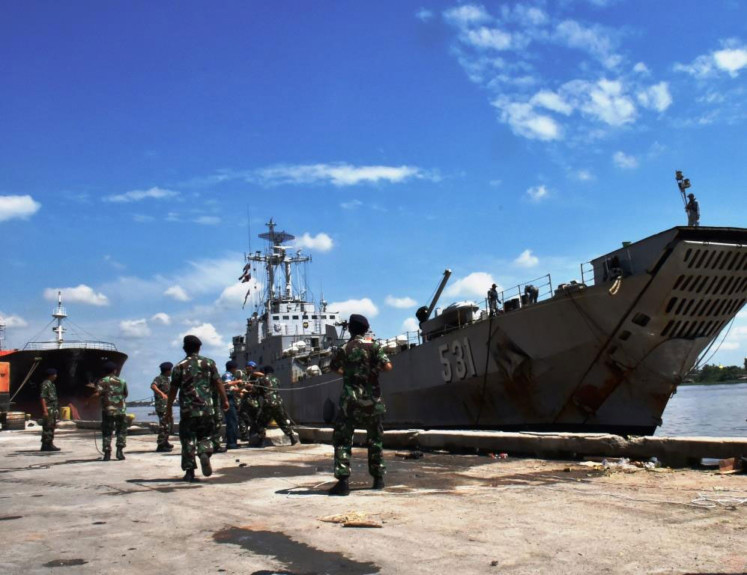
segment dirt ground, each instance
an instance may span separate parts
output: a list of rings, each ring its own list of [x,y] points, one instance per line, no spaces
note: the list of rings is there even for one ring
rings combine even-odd
[[[182,483],[179,454],[154,453],[155,435],[128,437],[127,461],[101,462],[92,431],[62,430],[58,434],[59,453],[40,453],[38,431],[0,432],[0,534],[3,544],[0,573],[176,573],[309,574],[433,573],[746,573],[747,565],[747,475],[722,475],[710,470],[606,469],[559,461],[426,453],[419,459],[406,459],[401,452],[387,451],[387,488],[381,492],[371,490],[364,450],[355,449],[351,496],[330,498],[325,492],[332,484],[332,447],[312,444],[237,450],[213,456],[214,475],[195,484]]]

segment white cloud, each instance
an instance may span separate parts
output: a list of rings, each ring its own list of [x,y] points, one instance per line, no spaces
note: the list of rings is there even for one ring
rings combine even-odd
[[[444,18],[448,21],[458,26],[463,27],[472,24],[476,24],[491,20],[491,17],[482,5],[466,4],[448,10],[444,12]]]
[[[742,48],[740,49],[725,49],[714,52],[713,57],[715,63],[718,68],[727,72],[730,76],[734,78],[738,76],[739,71],[743,68],[747,67],[747,49]]]
[[[221,218],[217,216],[200,216],[193,220],[195,223],[203,225],[217,225],[221,223]]]
[[[537,186],[531,187],[525,192],[533,202],[538,202],[548,197],[549,196],[549,192],[545,185],[541,185]]]
[[[325,233],[319,233],[315,236],[311,236],[309,233],[305,233],[296,239],[293,244],[297,248],[303,248],[325,252],[330,251],[334,245],[332,238]]]
[[[581,169],[576,172],[576,178],[581,181],[591,181],[595,179],[594,174],[590,171],[585,169]]]
[[[413,317],[409,317],[402,322],[401,329],[402,332],[416,332],[420,329],[418,320]]]
[[[0,222],[16,218],[21,219],[27,219],[33,215],[41,208],[41,204],[37,202],[29,195],[18,196],[16,195],[10,195],[8,196],[0,196]]]
[[[207,322],[200,323],[189,328],[189,330],[179,334],[178,339],[173,341],[173,345],[181,347],[183,344],[183,338],[187,335],[195,335],[202,341],[203,347],[208,347],[227,352],[227,346],[222,337],[218,332],[213,324]]]
[[[340,205],[343,209],[350,210],[356,209],[362,206],[363,204],[364,203],[359,200],[352,200],[350,201],[341,203]]]
[[[152,323],[159,323],[163,325],[171,325],[171,319],[169,315],[163,312],[155,313],[151,318]]]
[[[58,296],[58,292],[62,292],[63,303],[79,303],[97,306],[107,306],[110,302],[106,295],[102,293],[97,293],[90,287],[84,284],[81,284],[76,287],[60,288],[47,288],[44,292],[44,298],[50,301],[57,301]]]
[[[639,74],[646,76],[650,75],[650,71],[646,64],[642,62],[637,62],[633,68],[633,71]]]
[[[560,125],[550,116],[538,113],[530,103],[512,102],[499,99],[493,102],[494,106],[501,110],[501,120],[509,125],[515,134],[531,139],[546,141],[562,139],[562,133]]]
[[[386,304],[392,307],[397,308],[404,309],[413,307],[417,304],[416,300],[410,297],[401,297],[399,298],[389,295],[388,294],[385,300]]]
[[[474,272],[450,284],[445,291],[445,295],[453,297],[475,297],[479,299],[485,299],[488,291],[493,283],[496,283],[491,274],[484,272]],[[498,291],[502,290],[499,286]]]
[[[430,20],[434,17],[434,13],[432,11],[425,8],[421,8],[416,12],[415,16],[421,21],[426,22]]]
[[[377,316],[379,312],[377,307],[370,298],[363,298],[358,300],[352,299],[340,302],[335,302],[328,305],[328,310],[335,312],[339,312],[342,318],[345,319],[351,314],[361,314],[370,319]]]
[[[173,285],[166,289],[162,294],[168,296],[178,301],[185,302],[191,299],[187,293],[185,289],[178,285]]]
[[[554,39],[561,44],[571,48],[579,49],[587,52],[597,59],[607,68],[613,68],[621,62],[621,57],[614,53],[609,31],[598,26],[592,27],[586,27],[573,20],[565,20],[557,25],[555,30]]]
[[[13,315],[5,315],[2,313],[0,313],[0,324],[4,325],[8,328],[18,328],[25,327],[29,324],[24,319],[19,316]]]
[[[119,323],[121,337],[128,338],[144,338],[150,336],[151,332],[146,319],[138,319],[136,320],[124,320]]]
[[[621,126],[634,121],[636,116],[636,109],[634,103],[624,91],[622,82],[603,79],[594,84],[583,83],[577,84],[588,89],[584,97],[584,101],[580,107],[582,111],[612,126]]]
[[[571,114],[574,108],[566,102],[559,94],[548,90],[543,90],[534,95],[530,101],[531,105],[543,107],[549,110],[563,114],[567,116]]]
[[[155,187],[148,190],[135,190],[126,192],[122,194],[112,195],[104,197],[104,201],[119,203],[128,203],[140,201],[146,199],[160,199],[173,198],[179,196],[178,192]]]
[[[514,260],[514,264],[520,267],[527,268],[531,268],[537,266],[540,260],[534,255],[530,249],[526,249]]]
[[[278,165],[260,169],[256,173],[260,181],[266,185],[299,184],[328,183],[338,187],[352,186],[364,183],[371,183],[375,184],[380,182],[399,183],[412,179],[428,179],[435,180],[439,178],[415,166],[355,166],[347,164],[312,164],[308,165]]]
[[[613,156],[613,160],[615,165],[619,168],[624,169],[634,169],[638,167],[638,161],[636,157],[628,155],[621,151],[617,151]]]
[[[243,305],[245,301],[252,304],[257,303],[259,299],[263,296],[262,287],[254,278],[248,282],[244,283],[235,283],[225,288],[214,304],[226,308],[237,308]]]
[[[659,112],[665,111],[672,104],[672,98],[669,90],[669,86],[667,82],[661,82],[638,92],[637,97],[639,102],[643,107],[655,110]]]
[[[512,36],[508,33],[496,28],[479,27],[481,28],[466,31],[462,39],[466,43],[476,48],[481,49],[508,50],[512,45]]]

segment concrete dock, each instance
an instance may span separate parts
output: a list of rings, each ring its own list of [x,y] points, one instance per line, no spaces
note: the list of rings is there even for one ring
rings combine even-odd
[[[178,450],[171,454],[154,453],[155,435],[129,436],[125,461],[101,462],[93,432],[66,427],[57,432],[58,453],[39,452],[39,430],[0,432],[0,530],[1,536],[0,573],[122,573],[361,574],[508,573],[747,573],[747,475],[688,469],[638,468],[626,465],[605,468],[593,462],[509,457],[429,452],[414,460],[408,450],[387,450],[387,489],[372,492],[363,449],[355,449],[351,496],[333,499],[325,494],[334,481],[331,475],[332,447],[316,443],[231,451],[213,456],[214,475],[195,484],[182,483]]]

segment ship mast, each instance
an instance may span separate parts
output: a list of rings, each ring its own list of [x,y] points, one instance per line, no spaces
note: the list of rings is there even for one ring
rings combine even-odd
[[[0,351],[4,350],[3,349],[3,344],[5,337],[5,330],[6,326],[2,318],[0,318]]]
[[[57,326],[51,329],[57,335],[56,342],[59,349],[62,345],[64,340],[63,335],[66,330],[62,325],[63,320],[68,316],[65,309],[62,305],[61,291],[58,291],[58,306],[53,312],[52,316],[57,320]]]
[[[258,251],[247,256],[245,260],[263,264],[266,270],[268,280],[267,284],[266,307],[269,313],[272,308],[272,304],[283,301],[287,302],[294,301],[294,297],[292,285],[292,264],[300,264],[311,260],[311,256],[302,256],[300,250],[290,257],[287,253],[288,246],[281,245],[296,238],[294,236],[283,231],[276,231],[276,223],[271,219],[266,225],[269,231],[258,236],[269,241],[268,251],[264,254]],[[282,265],[285,284],[283,292],[275,293],[275,281],[276,267]]]

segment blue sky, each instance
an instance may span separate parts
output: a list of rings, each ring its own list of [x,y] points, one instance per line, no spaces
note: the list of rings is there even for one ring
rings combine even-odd
[[[244,251],[262,247],[256,237],[271,216],[296,237],[315,259],[309,270],[309,288],[343,310],[367,313],[377,334],[391,336],[412,325],[415,308],[427,302],[446,266],[455,271],[445,300],[480,299],[493,279],[505,288],[550,272],[555,283],[578,277],[578,265],[619,245],[687,222],[673,177],[677,168],[685,171],[701,204],[703,225],[745,226],[747,221],[745,124],[747,120],[747,5],[735,0],[702,1],[540,0],[521,2],[141,2],[6,2],[0,29],[0,215],[1,260],[0,313],[7,325],[6,347],[21,346],[47,324],[56,290],[61,288],[73,322],[131,355],[124,372],[135,394],[144,396],[160,361],[180,359],[179,337],[190,330],[203,336],[205,353],[224,363],[232,335],[241,333],[247,312],[241,308],[242,287],[236,285]],[[714,361],[741,364],[747,350],[747,318],[743,311]]]

